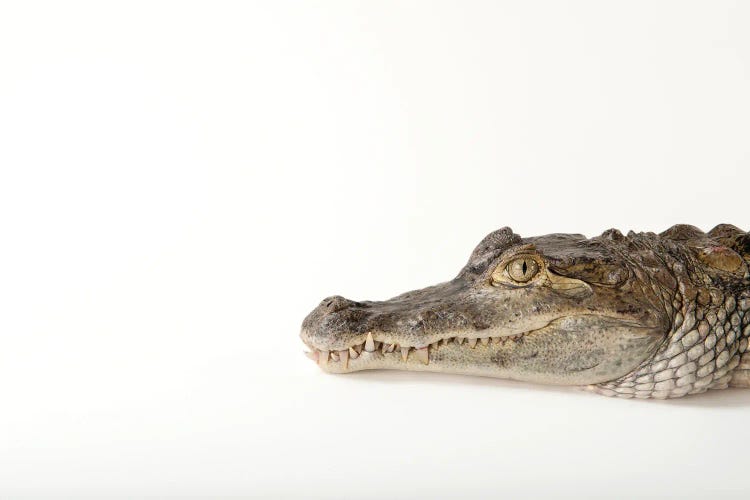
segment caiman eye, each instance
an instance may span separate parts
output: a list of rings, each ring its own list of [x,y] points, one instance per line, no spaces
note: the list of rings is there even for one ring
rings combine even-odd
[[[535,259],[528,257],[520,257],[510,262],[507,266],[507,272],[511,279],[517,282],[525,283],[532,279],[539,271],[539,266]]]

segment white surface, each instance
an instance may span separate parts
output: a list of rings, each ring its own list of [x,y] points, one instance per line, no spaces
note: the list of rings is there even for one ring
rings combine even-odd
[[[0,6],[0,497],[258,496],[263,498],[726,497],[750,496],[750,391],[731,390],[668,402],[616,400],[572,390],[458,376],[374,372],[327,377],[303,356],[297,335],[302,318],[325,296],[337,293],[354,299],[381,298],[452,278],[485,233],[508,224],[523,236],[563,231],[597,234],[608,227],[659,231],[681,221],[704,228],[728,221],[749,230],[750,129],[750,4],[737,2],[371,3],[36,4],[21,2]]]

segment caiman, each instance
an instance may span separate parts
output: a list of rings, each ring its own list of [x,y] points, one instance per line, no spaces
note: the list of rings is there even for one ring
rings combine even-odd
[[[628,398],[673,398],[733,386],[750,388],[750,355],[747,351],[750,332],[750,235],[734,226],[723,223],[706,233],[691,225],[676,225],[659,234],[629,232],[626,236],[614,228],[591,240],[580,234],[553,234],[525,239],[506,227],[488,234],[473,251],[467,264],[452,281],[405,293],[386,301],[352,301],[337,295],[324,299],[303,321],[300,338],[312,350],[307,353],[325,372],[341,373],[370,369],[392,369],[441,372],[496,377],[539,383],[578,386],[606,395]]]

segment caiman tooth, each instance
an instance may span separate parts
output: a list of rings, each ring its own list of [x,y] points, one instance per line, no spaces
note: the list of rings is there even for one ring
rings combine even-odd
[[[359,354],[353,347],[350,347],[348,353],[349,351],[349,358],[350,356],[353,360],[354,359],[358,358]]]
[[[481,338],[480,341],[482,345],[487,346],[489,343],[489,337],[485,338]]]
[[[319,355],[317,350],[311,352],[305,351],[304,350],[304,354],[310,359],[317,362],[318,358]]]
[[[338,362],[339,360],[339,355],[337,351],[332,351],[331,350],[330,355],[333,360],[334,361]]]
[[[427,346],[425,347],[419,348],[415,348],[415,353],[417,357],[417,359],[426,365],[429,364],[429,347]]]
[[[404,362],[407,361],[408,356],[410,349],[409,347],[401,347],[401,355],[402,359]]]
[[[455,343],[460,346],[465,339],[461,337],[457,337],[455,339]]]
[[[368,332],[364,348],[366,352],[374,352],[375,350],[375,345],[374,340],[372,336],[372,333]]]
[[[449,343],[454,339],[450,338],[446,338],[448,339],[443,339],[443,345],[447,345]]]
[[[339,351],[339,356],[342,362],[344,369],[348,369],[349,351],[347,350],[341,350],[343,351]]]
[[[472,349],[476,347],[477,341],[477,339],[476,338],[472,338],[468,340],[468,343],[469,345]]]
[[[362,344],[358,344],[354,346],[353,345],[353,349],[357,354],[358,356],[362,351],[364,346],[363,342]]]
[[[318,359],[318,363],[321,365],[326,365],[328,361],[329,351],[323,350],[321,350]]]
[[[501,339],[501,337],[492,337],[492,341],[496,343],[500,343]]]
[[[384,344],[384,352],[391,353],[395,350],[396,346],[395,342],[394,344]]]

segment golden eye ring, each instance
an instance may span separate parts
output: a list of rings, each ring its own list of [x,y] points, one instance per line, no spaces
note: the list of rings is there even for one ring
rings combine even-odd
[[[527,283],[538,274],[540,267],[536,260],[527,256],[514,259],[506,265],[506,271],[509,277],[514,281],[520,283]]]

